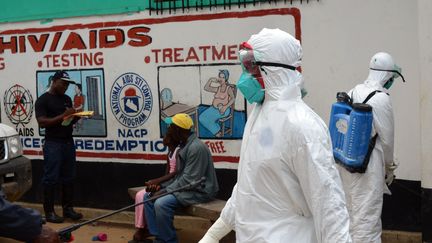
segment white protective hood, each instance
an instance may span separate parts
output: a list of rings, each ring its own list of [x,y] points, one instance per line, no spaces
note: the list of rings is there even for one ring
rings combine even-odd
[[[302,49],[299,41],[289,34],[278,29],[269,29],[265,28],[258,34],[252,35],[248,42],[253,48],[257,61],[271,62],[290,65],[298,68],[301,64],[302,54]],[[266,99],[279,99],[286,88],[291,85],[295,85],[303,89],[303,78],[300,72],[290,70],[285,68],[268,66],[262,66],[265,71],[261,71],[264,80]]]
[[[328,130],[324,122],[302,101],[300,93],[301,77],[298,72],[278,67],[264,67],[267,73],[262,73],[264,78],[266,97],[262,105],[256,105],[249,117],[245,128],[241,150],[237,183],[221,215],[221,219],[232,228],[236,230],[236,240],[241,243],[248,242],[252,243],[263,242],[275,243],[296,242],[306,243],[325,242],[351,242],[349,234],[349,218],[345,203],[341,182],[334,162]],[[299,42],[290,35],[278,29],[264,29],[258,34],[252,36],[248,42],[255,51],[264,54],[260,56],[259,61],[289,64],[295,66],[300,66],[302,49]]]
[[[396,67],[393,58],[387,53],[383,52],[379,52],[372,57],[370,62],[369,67],[370,68],[368,77],[365,82],[365,85],[380,91],[388,91],[382,86],[395,74],[391,72],[373,70],[371,69],[392,70]]]

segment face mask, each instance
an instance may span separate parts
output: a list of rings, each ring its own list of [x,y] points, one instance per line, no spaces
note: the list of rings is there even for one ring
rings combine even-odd
[[[390,90],[390,88],[392,85],[394,81],[394,78],[393,77],[387,81],[387,82],[382,86],[388,90],[389,88]]]
[[[243,71],[240,78],[237,83],[238,88],[245,98],[249,103],[262,103],[264,96],[264,83],[261,74],[259,66],[256,64],[254,54],[252,48],[247,43],[243,43],[242,48],[239,53],[241,64]]]
[[[370,68],[371,70],[380,71],[390,72],[394,74],[393,75],[383,86],[384,88],[389,89],[392,85],[395,79],[399,77],[401,77],[403,82],[405,82],[405,80],[402,74],[401,73],[401,68],[399,66],[395,65],[394,66],[394,70],[378,69],[374,68]]]
[[[243,72],[238,82],[237,81],[237,86],[246,99],[250,103],[262,103],[264,96],[264,89],[265,87],[261,73],[261,66],[270,66],[287,68],[291,70],[296,70],[296,68],[290,65],[276,63],[266,62],[261,62],[256,60],[255,54],[250,45],[246,42],[241,44],[241,50],[239,51],[239,55]]]
[[[253,103],[255,102],[261,104],[264,98],[264,91],[261,86],[257,79],[250,74],[246,72],[243,72],[240,78],[237,83],[237,87],[249,103]]]

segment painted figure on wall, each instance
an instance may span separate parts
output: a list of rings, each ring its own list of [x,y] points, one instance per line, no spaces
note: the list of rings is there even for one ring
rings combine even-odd
[[[199,117],[199,121],[201,125],[211,132],[215,137],[220,137],[224,136],[222,127],[222,123],[226,121],[224,118],[233,117],[234,108],[236,93],[236,87],[234,84],[230,84],[228,80],[229,78],[229,71],[225,69],[219,70],[218,78],[213,77],[208,80],[204,87],[205,91],[214,93],[213,101],[211,106],[206,109]]]
[[[76,111],[79,112],[84,110],[85,98],[85,97],[82,93],[82,85],[80,84],[76,84],[75,87],[75,93],[73,101],[73,106]]]
[[[73,107],[77,113],[78,112],[84,111],[85,99],[85,97],[82,93],[82,84],[76,84],[75,87],[75,94],[73,100]],[[79,131],[83,125],[83,119],[78,120],[76,124],[74,124],[74,129],[77,131]]]

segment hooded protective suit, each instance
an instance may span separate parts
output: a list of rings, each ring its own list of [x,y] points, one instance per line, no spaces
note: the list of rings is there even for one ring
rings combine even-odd
[[[243,137],[241,149],[237,183],[219,219],[200,242],[217,242],[221,237],[221,232],[226,233],[235,228],[237,242],[263,243],[296,242],[306,243],[321,242],[351,242],[349,234],[349,218],[339,175],[333,157],[330,138],[326,125],[301,99],[301,76],[299,72],[279,67],[261,66],[266,71],[262,73],[265,85],[265,99],[261,105],[256,105],[248,118]],[[248,42],[260,55],[259,61],[287,64],[297,67],[301,64],[302,51],[299,41],[287,33],[277,29],[264,29],[259,33],[252,36]]]
[[[366,81],[362,84],[358,85],[348,93],[355,102],[363,102],[369,94],[376,90],[382,91],[374,95],[367,103],[372,106],[373,118],[373,136],[378,132],[378,137],[370,158],[369,164],[365,173],[351,173],[342,167],[338,165],[347,200],[347,204],[351,219],[350,232],[354,242],[381,242],[381,215],[383,200],[383,193],[390,193],[385,183],[386,167],[391,169],[393,165],[394,127],[393,110],[389,95],[385,93],[388,91],[383,87],[385,83],[393,77],[395,73],[384,71],[377,71],[371,69],[395,70],[395,64],[392,58],[389,54],[380,52],[374,55],[371,60],[369,75]]]

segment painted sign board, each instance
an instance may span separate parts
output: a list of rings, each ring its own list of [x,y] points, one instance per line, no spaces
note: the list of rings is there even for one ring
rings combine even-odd
[[[241,140],[248,113],[252,108],[236,88],[236,82],[241,73],[238,57],[239,44],[248,40],[251,34],[259,32],[263,28],[280,28],[291,33],[301,40],[300,13],[297,8],[260,10],[148,18],[144,14],[58,20],[46,26],[36,22],[10,24],[0,32],[0,93],[4,94],[2,114],[3,122],[13,124],[21,134],[25,154],[32,158],[41,158],[44,130],[39,128],[34,115],[34,101],[49,89],[52,76],[56,70],[65,70],[78,85],[70,85],[66,93],[80,109],[94,111],[94,116],[81,120],[73,126],[78,161],[110,161],[130,163],[164,163],[167,150],[161,141],[167,127],[163,119],[180,112],[189,114],[194,119],[194,131],[208,145],[218,168],[236,168],[238,163]]]

